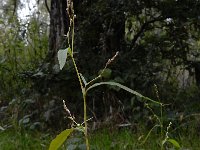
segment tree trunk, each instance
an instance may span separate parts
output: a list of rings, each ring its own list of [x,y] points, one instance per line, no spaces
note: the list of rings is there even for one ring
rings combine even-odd
[[[50,17],[50,26],[49,43],[49,47],[48,52],[46,58],[46,62],[50,62],[51,65],[56,63],[57,61],[57,54],[58,50],[65,47],[66,35],[68,31],[69,22],[66,8],[67,8],[67,0],[51,0]]]

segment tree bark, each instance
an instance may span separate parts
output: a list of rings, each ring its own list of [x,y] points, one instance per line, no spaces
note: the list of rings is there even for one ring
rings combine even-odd
[[[50,17],[50,28],[49,41],[49,45],[48,52],[46,58],[46,62],[50,62],[51,64],[55,64],[57,61],[57,54],[58,50],[65,47],[66,35],[68,31],[69,25],[68,17],[66,7],[67,9],[67,0],[51,0]]]

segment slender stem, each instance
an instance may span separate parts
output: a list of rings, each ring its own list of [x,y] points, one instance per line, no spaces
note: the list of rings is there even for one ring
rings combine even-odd
[[[84,102],[84,117],[85,131],[84,129],[85,138],[86,146],[87,150],[89,150],[89,143],[87,129],[87,112],[86,97],[86,92],[84,87],[83,86],[80,76],[78,69],[76,65],[76,63],[73,57],[73,53],[71,56],[76,72],[77,76],[78,77],[82,92],[82,94]]]
[[[74,51],[74,17],[73,15],[72,24],[72,55]]]
[[[75,70],[80,84],[82,92],[83,95],[84,93],[84,88],[82,83],[81,78],[79,74],[79,72],[75,61],[73,57],[73,53],[71,56]]]
[[[163,106],[161,102],[160,109],[160,118],[161,122],[160,120],[161,124],[161,134],[160,132],[161,136],[161,150],[163,150],[164,146],[163,148],[164,144],[163,140],[162,142],[163,134],[163,107],[162,109]],[[160,99],[159,100],[160,102]]]
[[[161,143],[161,150],[163,150],[163,140],[162,142],[163,134],[163,104],[161,103],[161,99],[160,99],[158,90],[157,85],[153,85],[155,86],[156,94],[157,98],[160,103],[160,120],[159,118],[160,122],[160,129],[161,127],[160,131]]]
[[[163,107],[161,102],[160,109],[160,116],[161,120],[160,118],[161,122],[161,138],[163,135],[163,110],[162,106]]]
[[[85,139],[86,145],[86,149],[89,150],[89,144],[88,135],[87,128],[88,130],[87,125],[87,111],[86,98],[86,93],[85,90],[83,95],[84,105],[84,117],[85,131],[84,129],[85,133]]]
[[[101,77],[101,73],[100,75],[96,77],[90,81],[86,84],[86,87],[91,84],[91,83],[95,81]]]
[[[86,84],[86,87],[92,83],[93,82],[99,79],[99,77],[100,79],[102,75],[107,67],[108,64],[106,64],[106,65],[98,76],[93,79]]]
[[[72,45],[71,52],[71,58],[73,62],[74,67],[79,81],[82,92],[82,95],[84,103],[84,122],[85,126],[84,130],[85,138],[86,145],[86,149],[89,150],[89,143],[87,129],[87,111],[86,96],[86,92],[85,87],[84,87],[79,73],[75,60],[73,56],[74,48],[74,14],[72,20],[72,25],[70,25],[70,27],[72,26],[72,32],[71,47]]]
[[[73,56],[74,46],[74,18],[71,20],[73,20],[72,25],[72,42],[71,47],[72,45],[71,52],[72,50],[71,55],[71,56],[73,63],[73,64],[75,68],[78,79],[82,90],[82,94],[84,94],[83,91],[84,87],[83,86],[79,72],[74,58]]]
[[[84,133],[85,135],[86,149],[89,150],[89,143],[87,129],[87,109],[86,98],[86,94],[85,87],[84,87],[79,73],[75,60],[73,56],[73,52],[74,46],[73,47],[74,41],[74,20],[73,18],[72,29],[72,49],[71,56],[73,63],[74,67],[76,71],[77,76],[81,87],[82,93],[84,104],[84,120],[85,128]]]

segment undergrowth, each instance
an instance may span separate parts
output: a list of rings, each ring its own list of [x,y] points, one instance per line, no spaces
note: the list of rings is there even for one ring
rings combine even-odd
[[[106,128],[94,131],[89,135],[90,144],[92,150],[133,150],[142,149],[146,150],[150,149],[155,150],[160,150],[159,140],[161,140],[159,136],[155,131],[151,133],[150,137],[144,145],[140,145],[141,140],[148,132],[145,126],[141,125],[137,132],[130,129],[111,130],[108,128]],[[12,150],[16,149],[21,150],[44,150],[48,149],[50,141],[53,136],[53,134],[37,132],[38,131],[20,130],[5,130],[4,132],[0,131],[0,150]],[[199,136],[195,132],[195,128],[190,124],[190,131],[184,131],[180,133],[182,134],[177,134],[174,138],[178,140],[182,146],[181,150],[185,149],[190,150],[198,150],[200,146],[199,140]],[[58,149],[61,150],[73,150],[77,149],[81,150],[85,149],[84,141],[83,137],[80,132],[76,132],[71,135],[67,141]],[[168,147],[172,147],[172,145],[168,144]]]
[[[42,134],[39,132],[35,131],[19,130],[9,129],[11,130],[0,131],[0,149],[3,150],[16,150],[14,149],[23,150],[46,150],[48,147],[50,136],[49,134]]]

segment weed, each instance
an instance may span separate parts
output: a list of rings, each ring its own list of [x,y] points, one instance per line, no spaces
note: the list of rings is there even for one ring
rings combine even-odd
[[[159,105],[161,110],[161,116],[160,114],[161,119],[156,115],[155,115],[158,121],[159,121],[159,125],[161,129],[161,137],[163,134],[162,109],[163,105],[160,101],[156,101],[144,96],[137,92],[119,83],[113,82],[97,82],[97,80],[103,76],[104,72],[107,68],[115,59],[118,55],[118,52],[110,59],[107,62],[105,66],[102,70],[98,76],[90,81],[86,81],[84,77],[79,71],[74,58],[74,26],[75,28],[74,22],[75,16],[73,6],[73,1],[70,0],[68,1],[67,10],[70,22],[69,30],[68,31],[67,36],[68,48],[59,50],[58,53],[58,59],[61,70],[63,68],[66,62],[67,56],[69,54],[73,63],[80,86],[82,93],[83,102],[84,114],[84,120],[82,124],[76,122],[74,116],[72,116],[64,101],[63,100],[64,105],[64,109],[65,109],[69,116],[68,118],[72,120],[73,124],[73,126],[69,129],[67,129],[63,131],[53,140],[52,141],[50,145],[49,150],[55,150],[59,148],[65,141],[72,132],[76,130],[81,131],[83,132],[85,136],[85,140],[86,148],[88,150],[90,149],[88,137],[88,128],[87,123],[88,119],[87,114],[87,105],[86,101],[87,93],[92,89],[101,85],[104,85],[115,86],[139,97],[143,100],[146,102],[144,103],[150,102]],[[166,142],[166,141],[170,142],[175,146],[180,147],[178,143],[174,140],[168,138],[168,128],[169,130],[171,124],[169,124],[165,137],[161,144],[161,150],[163,150],[163,146]],[[148,137],[152,130],[151,129],[147,136]],[[147,138],[146,137],[143,143],[145,143]],[[150,106],[148,108],[151,110]],[[157,92],[157,96],[158,98],[158,94]]]

